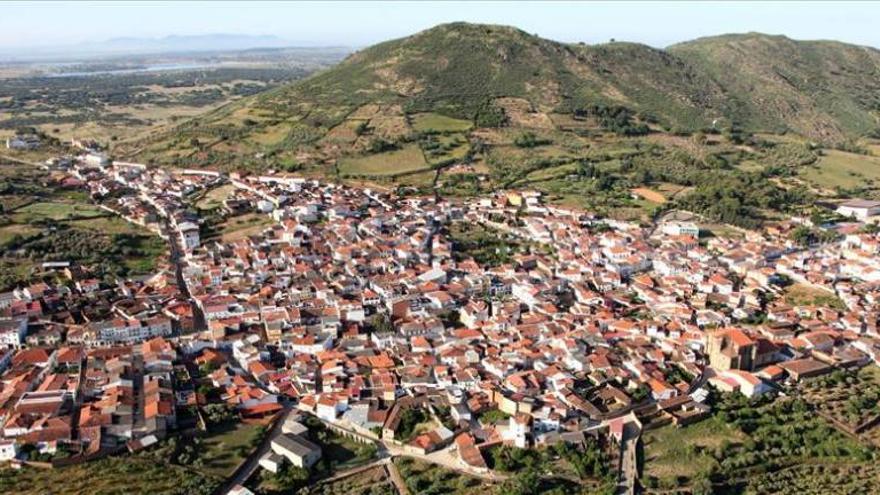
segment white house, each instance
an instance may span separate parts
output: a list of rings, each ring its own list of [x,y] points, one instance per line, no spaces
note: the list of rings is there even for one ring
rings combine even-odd
[[[199,226],[191,222],[183,222],[178,227],[183,248],[187,251],[191,251],[200,245],[199,230]]]
[[[10,319],[4,318],[0,320],[0,346],[15,348],[21,347],[27,332],[27,318],[16,318]]]
[[[9,461],[15,459],[18,454],[18,445],[16,441],[12,439],[0,439],[0,461]]]
[[[517,448],[527,448],[529,442],[528,438],[531,432],[531,417],[523,413],[519,413],[509,418],[507,429],[503,431],[502,438],[512,442]]]
[[[727,370],[710,379],[710,383],[718,389],[725,392],[732,392],[737,391],[750,398],[763,394],[770,390],[769,386],[754,374],[746,371],[738,370]]]

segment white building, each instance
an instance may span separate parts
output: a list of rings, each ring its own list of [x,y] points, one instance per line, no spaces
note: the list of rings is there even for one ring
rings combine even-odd
[[[7,149],[19,149],[30,150],[37,149],[40,145],[40,140],[38,136],[34,135],[17,135],[11,138],[7,138],[6,143]]]
[[[700,228],[693,222],[682,222],[675,221],[671,222],[664,222],[661,226],[662,233],[675,236],[682,235],[690,235],[695,237],[699,237]]]
[[[18,454],[18,445],[15,440],[10,440],[2,439],[0,442],[0,461],[9,461],[15,459]]]
[[[100,322],[95,322],[88,324],[94,332],[95,344],[104,345],[109,345],[121,343],[136,343],[160,336],[169,336],[172,332],[171,319],[163,317],[157,317],[146,320],[132,320],[118,319]]]
[[[109,158],[105,155],[100,153],[96,153],[88,153],[83,159],[84,163],[90,166],[103,168],[108,166],[110,162]]]
[[[838,214],[848,217],[854,217],[860,220],[865,220],[871,216],[880,215],[880,201],[858,199],[854,199],[840,204],[836,210]]]
[[[6,319],[0,319],[0,346],[16,348],[21,347],[27,332],[27,318],[20,318]]]
[[[319,446],[302,437],[289,434],[282,434],[275,438],[271,443],[271,448],[273,452],[286,458],[294,466],[307,469],[314,465],[321,458],[322,452]]]
[[[178,225],[181,240],[184,250],[191,251],[200,245],[199,226],[191,222],[184,222]]]

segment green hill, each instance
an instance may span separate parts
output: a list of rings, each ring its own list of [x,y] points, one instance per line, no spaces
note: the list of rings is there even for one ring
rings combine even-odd
[[[349,172],[358,168],[351,160],[380,151],[401,150],[397,156],[412,156],[413,144],[427,133],[460,133],[442,142],[419,143],[426,163],[399,167],[389,162],[389,173],[412,173],[466,156],[480,158],[481,150],[460,143],[484,137],[485,129],[501,128],[510,130],[527,129],[543,133],[575,132],[582,138],[597,128],[625,134],[643,133],[647,128],[662,131],[697,131],[714,125],[766,132],[790,131],[818,141],[833,143],[875,132],[880,102],[880,51],[835,42],[801,42],[781,37],[747,34],[701,39],[660,50],[638,44],[617,42],[598,45],[568,44],[543,39],[511,27],[457,23],[441,25],[405,38],[384,42],[354,53],[337,66],[309,78],[234,103],[116,152],[168,164],[247,168],[315,166],[320,171],[343,160]],[[375,172],[376,162],[366,167]]]
[[[729,110],[727,117],[739,121],[749,129],[777,131],[790,130],[820,141],[833,142],[874,132],[878,127],[880,112],[880,50],[830,41],[796,41],[785,37],[750,33],[741,35],[728,35],[701,39],[672,46],[667,51],[698,68],[724,88]]]

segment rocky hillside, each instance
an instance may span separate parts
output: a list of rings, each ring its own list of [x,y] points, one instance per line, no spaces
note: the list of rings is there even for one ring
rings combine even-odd
[[[844,138],[861,136],[877,131],[880,112],[880,50],[830,41],[796,41],[785,37],[756,34],[745,34],[704,38],[670,47],[668,52],[690,64],[724,88],[728,111],[726,117],[740,122],[747,128],[780,131],[790,130],[820,141],[838,141]]]

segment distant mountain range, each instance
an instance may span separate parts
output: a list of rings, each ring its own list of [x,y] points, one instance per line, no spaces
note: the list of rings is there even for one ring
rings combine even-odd
[[[219,33],[200,35],[174,35],[157,38],[127,37],[114,38],[100,42],[88,42],[63,46],[39,47],[15,50],[0,50],[0,59],[11,60],[43,60],[66,57],[88,57],[139,54],[161,54],[214,51],[231,51],[258,48],[278,48],[291,46],[295,44],[276,36],[264,35],[251,35]]]
[[[290,46],[290,42],[276,36],[266,35],[221,34],[191,35],[174,35],[158,38],[145,38],[127,37],[113,38],[97,45],[113,51],[126,52],[169,52],[219,50],[239,50],[253,48],[266,48]]]

